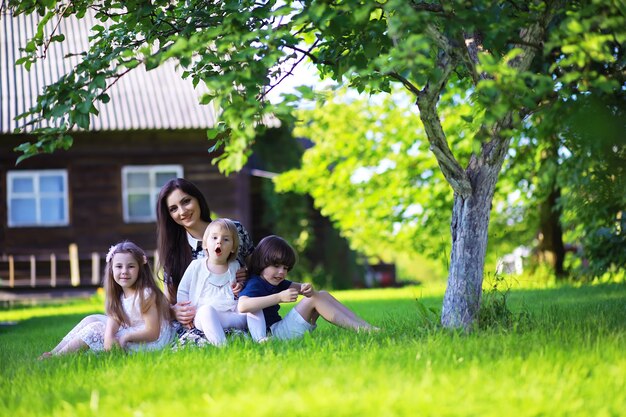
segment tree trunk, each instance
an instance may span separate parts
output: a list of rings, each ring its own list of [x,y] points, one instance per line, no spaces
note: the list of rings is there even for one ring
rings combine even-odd
[[[559,166],[558,150],[560,141],[557,135],[551,135],[549,145],[542,150],[538,171],[541,172],[541,180],[538,187],[538,195],[547,195],[539,205],[539,215],[538,256],[537,263],[547,263],[553,270],[558,279],[566,275],[563,266],[565,255],[565,250],[563,242],[563,231],[561,225],[561,212],[559,202],[561,191],[557,181]]]
[[[488,238],[488,230],[491,206],[496,183],[501,165],[501,160],[492,165],[479,163],[475,159],[467,170],[472,186],[472,194],[465,199],[455,192],[451,226],[452,242],[451,259],[447,286],[444,298],[441,321],[444,327],[470,329],[477,317],[480,306],[485,258]]]
[[[560,197],[560,189],[554,185],[546,200],[540,204],[540,223],[539,250],[542,254],[541,258],[550,265],[553,269],[557,278],[562,278],[566,275],[564,268],[565,249],[562,237],[563,233],[560,221],[561,211],[558,205],[558,200]]]
[[[508,131],[513,125],[513,109],[489,127],[484,126],[480,134],[489,136],[488,143],[481,139],[482,147],[480,156],[474,155],[464,173],[458,169],[458,163],[450,151],[443,129],[437,116],[436,103],[455,61],[438,60],[444,70],[438,84],[428,84],[418,95],[417,103],[431,147],[446,178],[455,191],[451,226],[452,244],[450,267],[441,320],[443,327],[470,329],[476,321],[480,306],[490,213],[496,182],[510,142]],[[545,29],[552,15],[552,8],[547,8],[536,24],[520,29],[521,43],[517,46],[523,51],[507,63],[510,68],[522,72],[529,68],[538,50],[536,46],[543,42]],[[466,38],[467,50],[453,52],[453,42],[447,42],[445,36],[432,29],[433,37],[450,57],[460,57],[475,76],[473,81],[477,84],[483,76],[473,71],[478,69],[478,50],[483,49]],[[471,187],[465,187],[468,179]]]

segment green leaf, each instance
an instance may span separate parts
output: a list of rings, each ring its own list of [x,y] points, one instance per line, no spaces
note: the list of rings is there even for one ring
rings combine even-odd
[[[153,55],[151,56],[150,56],[146,59],[145,64],[146,71],[148,71],[152,70],[156,68],[160,65],[161,61],[159,55]]]
[[[203,94],[200,100],[200,104],[205,105],[210,104],[215,98],[215,96],[211,94]]]
[[[84,101],[80,103],[79,103],[76,107],[79,112],[83,114],[87,114],[89,113],[92,106],[92,102],[90,101]]]
[[[132,69],[136,67],[140,64],[140,61],[136,60],[129,60],[131,61],[126,61],[119,65],[122,67],[129,68],[127,69]]]
[[[210,128],[206,130],[207,138],[210,140],[214,140],[221,133],[220,129],[216,128]],[[209,152],[212,152],[216,147],[220,146],[220,141],[217,141],[215,145],[214,146],[210,148]]]
[[[25,51],[30,53],[35,52],[37,48],[34,40],[28,41],[24,49]]]
[[[104,89],[106,88],[106,78],[103,74],[99,74],[94,78],[93,82],[97,88]]]
[[[70,107],[69,105],[60,105],[53,107],[50,113],[51,117],[57,118],[61,117],[67,113],[69,111]]]
[[[87,111],[87,113],[77,112],[78,113],[74,113],[73,121],[81,128],[87,130],[89,127],[90,122],[89,119],[89,115]]]
[[[474,120],[474,116],[470,114],[471,115],[461,115],[461,117],[464,121],[468,123],[472,123]]]

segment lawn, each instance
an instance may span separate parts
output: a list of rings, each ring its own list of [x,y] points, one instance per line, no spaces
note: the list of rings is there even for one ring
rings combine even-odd
[[[201,415],[251,416],[619,416],[626,410],[626,286],[620,283],[591,286],[512,290],[508,299],[512,311],[524,319],[507,328],[495,327],[464,334],[446,331],[427,323],[422,306],[440,308],[444,289],[418,287],[336,292],[338,299],[384,330],[373,334],[349,332],[324,323],[311,335],[301,340],[256,345],[246,339],[234,338],[227,347],[155,352],[135,354],[77,354],[38,362],[37,355],[50,348],[86,314],[103,311],[100,299],[62,305],[0,309],[0,321],[18,321],[16,325],[0,326],[0,416],[158,416],[177,417]]]

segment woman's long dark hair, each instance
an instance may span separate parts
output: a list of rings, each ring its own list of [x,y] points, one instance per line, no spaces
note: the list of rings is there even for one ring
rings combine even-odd
[[[161,188],[156,206],[157,220],[157,250],[159,258],[159,265],[163,268],[164,280],[169,302],[175,305],[178,286],[186,269],[193,259],[191,249],[188,242],[185,228],[176,223],[171,217],[167,203],[167,199],[172,192],[177,189],[197,199],[200,209],[200,216],[203,221],[211,222],[210,211],[206,199],[198,188],[191,182],[182,178],[177,178],[169,181]]]

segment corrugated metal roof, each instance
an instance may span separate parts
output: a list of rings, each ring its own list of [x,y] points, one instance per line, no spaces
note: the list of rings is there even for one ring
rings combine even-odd
[[[150,71],[145,71],[143,66],[134,69],[124,76],[106,92],[111,98],[109,103],[96,105],[101,115],[91,117],[90,130],[100,131],[106,130],[190,129],[194,128],[205,129],[214,126],[216,119],[216,110],[213,105],[199,105],[199,99],[202,93],[200,89],[194,89],[191,80],[181,80],[173,61]],[[15,61],[21,56],[19,48],[24,47],[35,31],[40,18],[37,14],[13,16],[10,11],[0,9],[0,133],[11,133],[18,125],[14,118],[32,107],[44,86],[53,83],[62,75],[68,72],[79,60],[75,57],[64,57],[69,53],[78,53],[87,49],[89,29],[99,22],[88,13],[83,19],[67,18],[62,20],[56,34],[65,34],[65,42],[51,44],[45,59],[39,61],[28,71],[22,66],[14,66]],[[52,18],[47,27],[50,34],[56,22]]]

